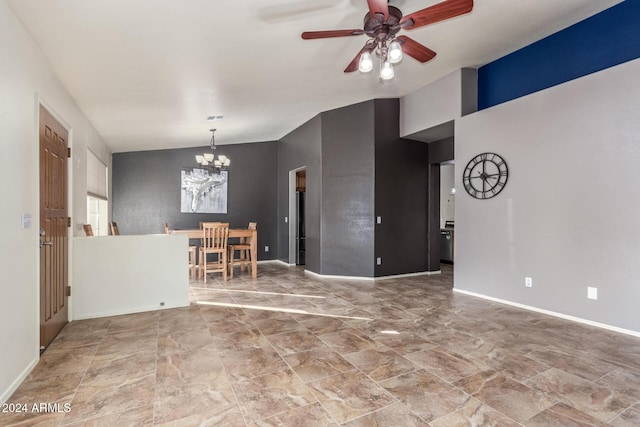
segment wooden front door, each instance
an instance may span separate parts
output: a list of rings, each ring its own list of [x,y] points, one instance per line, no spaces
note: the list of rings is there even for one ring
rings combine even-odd
[[[67,295],[68,277],[68,236],[67,213],[67,168],[68,146],[67,132],[51,115],[47,110],[40,106],[39,140],[40,209],[40,348],[47,347],[68,321],[68,299]]]

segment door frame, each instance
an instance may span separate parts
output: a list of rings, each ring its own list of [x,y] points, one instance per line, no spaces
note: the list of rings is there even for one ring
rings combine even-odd
[[[67,131],[68,135],[67,145],[73,154],[73,129],[65,119],[38,93],[35,94],[34,117],[34,139],[33,143],[34,159],[35,199],[36,213],[32,215],[34,227],[33,233],[34,249],[37,254],[35,257],[35,272],[34,283],[36,300],[34,317],[38,333],[36,335],[36,348],[40,350],[40,303],[41,299],[40,290],[40,255],[39,242],[40,240],[39,231],[41,227],[40,220],[40,211],[42,207],[40,203],[40,139],[39,135],[40,117],[39,108],[41,106],[48,111],[51,116]],[[73,289],[73,276],[72,272],[73,260],[72,256],[73,250],[73,189],[73,156],[67,162],[67,215],[72,218],[72,227],[67,227],[68,251],[67,257],[68,285]],[[67,319],[70,323],[73,319],[73,299],[70,295],[67,300],[68,308]]]

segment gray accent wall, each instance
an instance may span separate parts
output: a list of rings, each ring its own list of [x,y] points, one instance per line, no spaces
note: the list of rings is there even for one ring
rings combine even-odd
[[[284,221],[289,211],[289,172],[306,166],[307,195],[306,270],[325,275],[369,277],[425,271],[427,264],[427,167],[428,161],[427,144],[399,138],[399,99],[383,99],[368,101],[322,113],[283,138],[278,145],[278,259],[288,262],[289,224]],[[376,226],[376,215],[383,215],[383,223]],[[382,264],[376,267],[376,257],[382,257]]]
[[[276,177],[277,153],[277,142],[257,143],[218,146],[217,153],[227,155],[232,161],[229,173],[227,214],[196,214],[180,212],[180,176],[182,167],[195,167],[195,155],[211,150],[208,146],[181,149],[115,153],[112,160],[112,191],[113,221],[117,222],[121,234],[146,234],[163,233],[163,223],[167,222],[172,229],[198,228],[201,221],[218,221],[229,222],[232,228],[246,228],[250,220],[258,223],[258,245],[259,259],[275,259],[277,251],[276,217],[277,195]],[[269,252],[265,252],[265,245],[270,247]]]
[[[302,168],[306,169],[306,269],[319,274],[362,277],[373,277],[426,271],[430,267],[428,222],[429,202],[429,144],[399,138],[399,99],[379,99],[324,112],[276,142],[218,146],[218,152],[230,156],[228,214],[198,214],[180,213],[180,173],[182,168],[195,166],[194,155],[207,151],[208,147],[113,154],[113,220],[117,222],[122,234],[163,233],[163,222],[176,229],[197,228],[200,221],[226,221],[233,227],[246,227],[249,221],[259,222],[259,259],[277,259],[289,262],[289,172]],[[383,223],[376,225],[376,215],[383,217]],[[376,265],[376,257],[382,258],[382,265]]]
[[[289,172],[304,167],[306,168],[306,269],[315,272],[320,272],[321,257],[320,250],[320,220],[322,183],[321,128],[321,116],[318,115],[281,139],[278,144],[277,191],[278,196],[277,215],[278,259],[288,264],[289,257],[289,225],[284,218],[289,216]]]
[[[428,144],[399,138],[399,99],[374,100],[375,113],[375,216],[381,218],[381,223],[375,225],[375,258],[381,257],[382,264],[375,266],[375,277],[427,271],[427,244],[428,170],[427,166]]]
[[[373,100],[322,113],[322,168],[323,180],[322,203],[322,240],[321,244],[322,256],[321,274],[369,277],[374,277],[374,267],[375,145],[375,105]]]

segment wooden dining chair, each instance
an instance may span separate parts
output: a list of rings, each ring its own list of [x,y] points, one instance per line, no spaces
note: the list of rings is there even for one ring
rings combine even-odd
[[[91,224],[83,224],[83,228],[86,236],[94,236],[92,229],[92,228]]]
[[[244,271],[246,265],[251,273],[251,242],[244,238],[240,238],[239,243],[229,244],[229,252],[230,268],[229,273],[231,278],[233,278],[234,270],[234,266],[236,262],[240,265],[240,272]],[[250,222],[247,229],[254,230],[257,228],[257,222]],[[239,258],[234,257],[237,250]]]
[[[110,231],[113,236],[119,235],[119,232],[118,227],[116,222],[110,222],[109,225]]]
[[[204,280],[206,284],[207,273],[217,272],[221,272],[223,276],[223,280],[227,281],[228,261],[227,255],[228,245],[229,223],[202,223],[203,236],[199,256],[199,274]],[[216,255],[216,259],[209,261],[207,256],[210,254]]]

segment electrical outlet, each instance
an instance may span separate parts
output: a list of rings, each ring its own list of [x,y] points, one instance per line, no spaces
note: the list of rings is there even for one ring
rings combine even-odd
[[[587,297],[588,299],[597,300],[598,298],[598,289],[594,287],[588,287]]]
[[[269,245],[265,246],[265,252],[269,252],[269,246],[267,246]]]
[[[381,257],[377,257],[376,262],[377,265],[381,265],[382,263],[382,259]]]
[[[532,287],[532,278],[530,277],[525,277],[525,286],[528,287]]]

